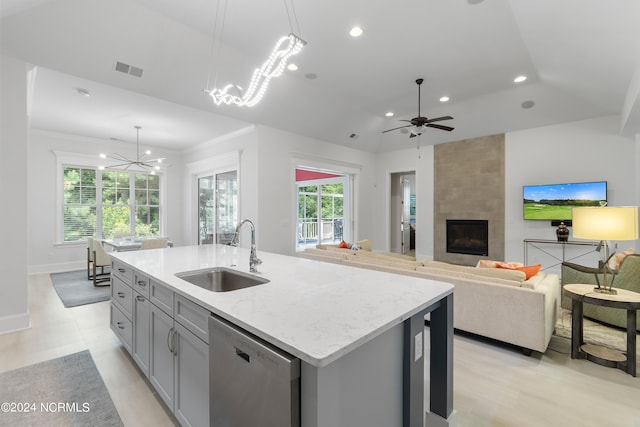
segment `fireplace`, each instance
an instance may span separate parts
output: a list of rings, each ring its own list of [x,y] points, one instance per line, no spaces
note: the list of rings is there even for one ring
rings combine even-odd
[[[485,256],[488,255],[488,220],[452,220],[446,219],[446,251],[449,253],[454,253]]]

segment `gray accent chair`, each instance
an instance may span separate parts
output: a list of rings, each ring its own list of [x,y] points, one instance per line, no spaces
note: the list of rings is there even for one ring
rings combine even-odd
[[[635,292],[640,293],[640,254],[630,254],[623,259],[618,270],[611,272],[607,271],[607,283],[613,283],[613,288],[624,289]],[[561,281],[562,285],[569,284],[592,284],[596,286],[603,283],[603,271],[602,264],[597,268],[583,266],[569,262],[563,262],[561,269]],[[583,304],[583,316],[615,326],[626,329],[626,310],[598,306],[591,304]],[[571,310],[571,299],[563,295],[561,301],[562,307]],[[637,320],[637,330],[640,331],[640,315]]]

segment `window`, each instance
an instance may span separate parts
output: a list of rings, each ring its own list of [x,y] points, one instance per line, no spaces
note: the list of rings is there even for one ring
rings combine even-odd
[[[63,242],[70,242],[84,240],[89,237],[112,238],[119,235],[128,235],[155,236],[160,234],[160,176],[138,172],[120,171],[103,171],[96,168],[63,166]]]
[[[63,226],[64,241],[70,241],[83,240],[96,234],[96,215],[97,211],[96,192],[96,170],[69,167],[64,169],[64,186],[63,193],[64,203]]]

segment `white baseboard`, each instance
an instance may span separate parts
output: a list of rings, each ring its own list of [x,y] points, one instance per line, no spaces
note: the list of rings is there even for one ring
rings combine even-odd
[[[28,311],[25,313],[17,314],[8,316],[0,317],[0,334],[8,333],[31,328],[30,315]]]
[[[62,263],[50,264],[32,265],[28,267],[28,274],[36,274],[55,273],[80,270],[86,269],[86,261],[73,261]]]

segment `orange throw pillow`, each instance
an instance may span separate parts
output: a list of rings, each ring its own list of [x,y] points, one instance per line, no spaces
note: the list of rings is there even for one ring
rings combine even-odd
[[[349,248],[349,244],[347,243],[343,240],[342,240],[339,245],[339,248],[347,248],[347,249]]]
[[[541,267],[541,263],[536,265],[519,267],[513,268],[498,266],[498,268],[502,268],[515,270],[524,272],[526,277],[525,280],[527,280],[537,274]]]

